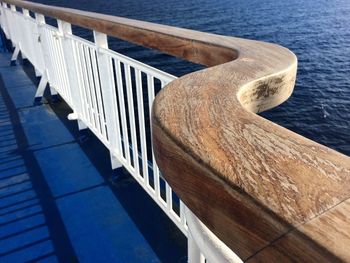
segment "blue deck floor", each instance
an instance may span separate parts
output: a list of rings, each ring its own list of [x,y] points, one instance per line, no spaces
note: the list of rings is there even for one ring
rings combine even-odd
[[[36,80],[31,66],[10,66],[10,53],[0,53],[0,262],[181,262],[186,262],[186,240],[183,236],[131,177],[125,171],[121,170],[122,177],[113,185],[110,180],[111,171],[108,153],[104,147],[94,136],[82,143],[78,140],[79,135],[76,123],[68,121],[66,117],[70,110],[64,102],[52,103],[47,102],[40,106],[33,106],[33,100],[36,88]]]

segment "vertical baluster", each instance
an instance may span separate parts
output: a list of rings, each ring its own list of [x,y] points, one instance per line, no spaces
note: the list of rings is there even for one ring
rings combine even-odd
[[[78,59],[81,79],[83,95],[84,95],[85,101],[84,105],[86,105],[86,114],[87,112],[86,118],[90,125],[93,125],[93,117],[91,109],[91,102],[89,94],[88,85],[87,75],[86,71],[82,44],[78,42],[76,42],[77,57]]]
[[[86,92],[86,81],[83,69],[82,61],[82,57],[80,48],[80,44],[76,41],[72,39],[71,41],[73,48],[74,53],[75,53],[77,76],[79,84],[82,103],[81,102],[81,106],[83,110],[83,114],[82,118],[85,122],[90,123],[91,123],[90,113],[89,108],[89,101]]]
[[[53,89],[51,84],[51,89],[52,93],[57,94],[58,93],[54,90],[57,89],[64,98],[66,101],[67,99],[67,88],[64,84],[63,79],[64,81],[64,70],[65,72],[64,66],[62,63],[62,58],[60,55],[59,50],[60,52],[60,47],[59,43],[61,40],[62,35],[59,31],[55,32],[56,31],[52,32],[49,38],[51,41],[53,62],[55,66],[55,70],[54,75],[55,73],[55,80],[54,87]]]
[[[87,128],[85,124],[84,123],[85,127],[80,128],[80,124],[84,122],[89,122],[89,119],[88,104],[84,88],[83,73],[80,58],[79,48],[78,45],[74,39],[70,39],[71,47],[72,45],[73,56],[75,64],[76,75],[76,80],[78,84],[78,88],[80,97],[80,103],[76,105],[78,113],[78,122],[79,130]],[[73,99],[74,101],[74,97],[78,95],[77,91],[73,91],[73,90],[75,86],[71,86],[72,88],[72,93]],[[79,121],[82,120],[84,121]]]
[[[95,92],[95,87],[93,79],[92,71],[91,66],[91,61],[89,51],[89,47],[85,45],[82,45],[84,53],[85,62],[85,66],[87,71],[88,80],[89,86],[88,84],[90,99],[91,97],[91,108],[93,115],[94,119],[94,123],[93,127],[95,131],[99,129],[100,125],[98,114],[96,99]]]
[[[55,89],[57,89],[64,98],[66,101],[67,99],[67,88],[64,84],[65,75],[64,77],[65,70],[66,70],[62,60],[63,60],[62,56],[60,53],[60,42],[63,36],[59,29],[55,30],[49,30],[49,35],[48,39],[50,39],[51,45],[51,50],[53,62],[54,66],[55,64],[55,69],[53,73],[55,76],[55,81],[54,85]]]
[[[46,69],[45,66],[43,50],[40,41],[40,35],[38,22],[37,20],[30,17],[30,21],[32,21],[32,30],[33,34],[31,37],[33,45],[33,49],[32,51],[35,55],[37,62],[36,61],[37,67],[37,69],[35,71],[36,78],[37,77],[41,77],[44,73]]]
[[[50,30],[48,30],[45,26],[44,28],[45,36],[43,40],[48,42],[47,43],[49,56],[52,67],[48,74],[49,74],[50,78],[49,79],[51,95],[56,95],[57,93],[56,88],[59,92],[60,90],[61,95],[65,97],[65,95],[63,91],[63,87],[60,84],[61,78],[61,70],[59,64],[59,59],[57,53],[57,48],[56,43],[58,36],[54,35],[57,33]]]
[[[30,59],[32,63],[34,66],[35,72],[35,76],[40,78],[45,70],[45,65],[43,60],[44,58],[43,57],[41,45],[38,40],[39,35],[37,21],[35,21],[29,14],[29,10],[26,14],[27,20],[28,20],[29,34],[28,38],[29,38],[28,42],[30,42],[29,53]]]
[[[172,211],[173,206],[172,201],[172,190],[168,183],[166,181],[166,200],[167,206],[169,211]],[[166,84],[166,82],[162,80],[161,81],[161,88],[165,88],[164,87]]]
[[[115,84],[113,76],[112,67],[112,62],[110,57],[106,54],[100,51],[101,48],[108,49],[108,40],[106,35],[98,32],[94,31],[94,36],[95,44],[97,48],[97,55],[98,67],[101,84],[101,90],[99,90],[100,94],[102,93],[103,103],[105,118],[105,122],[107,130],[110,147],[111,157],[111,161],[112,169],[116,169],[121,167],[121,163],[113,156],[115,155],[120,158],[122,156],[122,152],[120,150],[120,139],[121,137],[119,125],[119,121],[117,103],[115,89]]]
[[[128,165],[132,166],[131,165],[130,155],[129,144],[129,139],[126,120],[126,110],[124,98],[123,84],[121,70],[121,62],[118,60],[114,60],[116,69],[116,75],[117,85],[119,104],[120,108],[121,118],[123,137],[124,147],[125,157],[127,161]]]
[[[90,121],[91,126],[95,127],[96,126],[94,116],[92,101],[91,96],[90,86],[88,74],[87,69],[87,65],[85,57],[85,53],[84,46],[82,43],[78,43],[80,58],[81,66],[83,74],[84,88],[84,90],[87,100],[88,109]]]
[[[180,216],[181,224],[185,229],[187,228],[187,224],[185,216],[185,207],[184,203],[180,200],[179,207],[180,205]]]
[[[58,85],[59,80],[58,73],[58,68],[56,54],[55,55],[54,39],[53,32],[52,34],[51,30],[45,28],[44,33],[45,31],[44,40],[43,38],[44,42],[46,39],[49,52],[48,51],[49,55],[51,61],[52,69],[49,73],[50,79],[50,83],[51,85],[57,87],[55,88],[59,88]]]
[[[128,101],[129,121],[131,133],[132,148],[133,154],[134,164],[134,168],[136,172],[137,176],[139,173],[139,165],[138,150],[136,133],[135,118],[134,113],[135,115],[134,109],[133,94],[132,90],[131,73],[130,66],[126,64],[124,64],[125,73],[126,77],[127,97]]]
[[[70,49],[69,51],[65,50],[65,44],[63,43],[67,42],[65,35],[65,33],[63,30],[62,25],[60,25],[62,21],[58,20],[57,19],[58,30],[57,49],[58,56],[59,58],[59,62],[61,66],[62,72],[62,76],[61,83],[63,90],[64,88],[66,102],[70,105],[72,104],[71,97],[71,89],[70,84],[68,79],[69,69],[69,68],[73,68],[68,66],[67,60],[67,59],[64,53],[68,51],[72,57],[72,48],[69,44]],[[72,62],[70,58],[68,61]]]
[[[147,187],[149,186],[148,167],[147,148],[145,129],[144,112],[143,94],[142,81],[141,71],[137,69],[135,69],[136,89],[137,94],[138,112],[139,125],[140,137],[141,150],[142,162],[142,169],[145,182]]]
[[[91,126],[92,124],[92,117],[90,107],[90,102],[88,94],[87,85],[87,81],[84,69],[83,60],[82,50],[81,46],[82,46],[78,41],[74,41],[72,42],[74,46],[76,51],[77,65],[78,73],[79,71],[78,77],[81,87],[81,92],[83,100],[83,101],[82,105],[85,110],[85,119]]]
[[[107,105],[103,105],[101,91],[100,79],[103,81],[105,81],[100,78],[104,77],[110,78],[108,77],[110,76],[104,76],[105,72],[102,72],[104,71],[98,69],[96,55],[98,56],[98,49],[97,47],[95,52],[95,50],[90,50],[91,59],[93,72],[95,83],[95,89],[97,101],[98,111],[99,109],[99,115],[98,115],[100,123],[101,129],[100,131],[103,138],[109,143],[109,138],[107,138],[105,114],[104,109]],[[111,88],[110,83],[109,81],[108,87]]]
[[[78,64],[76,50],[73,45],[73,41],[68,37],[72,35],[71,24],[57,19],[58,24],[58,28],[63,37],[62,43],[63,55],[67,68],[67,72],[69,93],[71,97],[71,107],[73,107],[73,111],[76,116],[74,117],[78,121],[78,125],[79,131],[88,128],[81,120],[83,115],[85,116],[84,100],[83,100],[81,83],[79,81],[79,76],[81,79],[81,73],[78,69]]]
[[[22,40],[20,44],[21,54],[23,59],[28,59],[34,67],[36,77],[37,77],[41,76],[42,72],[42,65],[39,63],[42,56],[40,48],[37,47],[36,28],[36,24],[34,24],[33,19],[30,17],[29,10],[23,8],[22,10],[23,16],[23,23],[22,28],[23,26],[22,37],[21,35]]]
[[[154,79],[152,75],[147,74],[147,80],[148,94],[149,110],[150,128],[152,131],[152,122],[151,118],[152,114],[152,104],[155,96],[154,89]],[[159,169],[155,161],[153,146],[153,142],[151,143],[152,151],[152,165],[153,169],[154,179],[155,190],[157,194],[157,198],[159,198],[162,200],[161,196],[160,195]]]
[[[165,184],[166,190],[165,188],[166,192],[166,199],[167,207],[169,211],[172,211],[173,206],[172,201],[172,190],[168,183],[165,181],[166,182]]]
[[[54,42],[58,65],[60,76],[58,84],[59,88],[64,91],[64,93],[65,99],[68,104],[72,104],[71,103],[69,96],[69,85],[67,79],[67,66],[65,62],[65,60],[62,49],[63,49],[62,43],[63,41],[64,36],[63,35],[63,31],[62,33],[59,27],[58,30],[56,38]],[[57,20],[57,24],[59,24],[59,20]]]
[[[96,92],[96,88],[93,76],[92,66],[91,62],[90,51],[90,47],[85,45],[83,45],[85,57],[87,71],[88,75],[89,89],[92,102],[92,109],[94,117],[95,125],[94,123],[94,128],[97,132],[98,134],[101,128],[101,125],[99,117],[99,113],[97,105]]]

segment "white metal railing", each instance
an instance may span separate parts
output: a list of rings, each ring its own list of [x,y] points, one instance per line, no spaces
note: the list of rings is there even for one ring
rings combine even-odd
[[[152,101],[155,95],[155,81],[159,81],[162,88],[176,77],[124,56],[107,48],[107,35],[94,31],[95,43],[86,40],[72,34],[71,25],[63,21],[58,21],[58,28],[46,24],[43,16],[35,13],[35,18],[30,16],[28,10],[19,13],[13,5],[10,9],[3,3],[2,8],[1,25],[6,35],[12,42],[15,48],[21,52],[50,85],[51,89],[57,92],[75,112],[69,118],[76,119],[81,123],[81,128],[89,128],[110,151],[113,159],[113,169],[123,165],[157,203],[162,208],[185,235],[187,235],[187,229],[184,218],[182,202],[174,204],[172,198],[173,194],[168,184],[164,181],[165,186],[163,190],[161,186],[163,180],[154,161],[153,152],[149,161],[147,154],[152,145],[146,139],[146,130],[151,127],[150,122],[146,123],[144,110],[148,111],[150,117]],[[179,206],[179,212],[174,211],[174,205]],[[38,97],[42,96],[43,90],[37,92]],[[146,110],[144,100],[145,96],[148,101]],[[133,93],[136,89],[136,101]],[[161,192],[165,190],[165,196]],[[11,59],[16,60],[15,56]]]
[[[41,80],[36,95],[37,100],[41,98],[48,83],[52,94],[59,94],[72,109],[73,113],[68,116],[69,119],[78,121],[79,130],[89,128],[110,151],[112,169],[124,166],[130,173],[184,234],[189,237],[189,261],[194,262],[204,262],[206,256],[211,262],[236,262],[240,260],[219,240],[185,207],[162,177],[156,164],[150,139],[151,119],[151,108],[157,89],[162,88],[177,77],[171,75],[135,60],[108,49],[108,43],[106,34],[94,31],[94,43],[72,34],[71,24],[57,19],[58,28],[46,24],[44,15],[35,13],[35,17],[31,17],[29,11],[24,9],[20,13],[13,4],[9,8],[6,3],[1,3],[1,27],[7,38],[11,40],[15,50],[11,60],[15,61],[19,53],[31,62]],[[190,220],[188,226],[185,217],[185,210]]]
[[[240,258],[210,231],[186,206],[185,210],[189,233],[188,234],[188,262],[198,262],[202,263],[207,262],[241,262]]]

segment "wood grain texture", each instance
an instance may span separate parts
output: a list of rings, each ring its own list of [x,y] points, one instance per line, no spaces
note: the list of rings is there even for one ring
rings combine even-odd
[[[156,160],[165,178],[186,204],[210,229],[243,259],[252,262],[323,262],[350,261],[349,217],[350,213],[350,158],[298,135],[254,114],[278,106],[289,97],[294,87],[297,67],[297,60],[294,54],[281,46],[260,42],[193,31],[111,16],[14,0],[2,1],[77,25],[91,29],[194,62],[212,67],[182,77],[172,82],[157,95],[153,108],[153,138]]]
[[[237,51],[227,48],[224,44],[208,41],[210,34],[207,34],[195,31],[130,19],[67,8],[44,5],[27,1],[13,0],[5,0],[1,2],[19,7],[24,8],[43,15],[65,21],[75,25],[100,32],[140,45],[161,51],[164,53],[178,57],[193,62],[210,66],[220,64],[224,61],[230,61],[237,57]]]
[[[301,225],[286,235],[274,242],[269,246],[249,259],[248,262],[271,262],[275,261],[292,262],[349,262],[350,256],[350,226],[349,222],[350,208],[350,200],[347,200],[334,207],[327,212],[318,216],[306,223]]]
[[[347,250],[340,250],[327,244],[339,241],[336,234],[332,232],[322,233],[321,239],[315,239],[318,233],[322,232],[324,221],[320,221],[308,232],[303,232],[300,227],[319,215],[329,213],[329,210],[350,197],[350,161],[348,157],[300,136],[254,114],[280,104],[290,95],[294,86],[297,62],[295,56],[287,50],[278,46],[248,41],[239,42],[229,37],[232,48],[237,50],[238,58],[234,61],[187,75],[169,84],[157,97],[153,107],[153,139],[157,162],[166,179],[188,206],[206,225],[244,260],[251,259],[257,252],[270,251],[263,259],[268,262],[270,256],[273,261],[282,262],[287,258],[297,261],[317,262],[320,258],[336,260],[340,258],[350,260]],[[291,231],[296,234],[279,249],[284,253],[274,254],[270,247]],[[299,246],[302,241],[302,249],[290,249]],[[320,242],[328,239],[328,243]]]

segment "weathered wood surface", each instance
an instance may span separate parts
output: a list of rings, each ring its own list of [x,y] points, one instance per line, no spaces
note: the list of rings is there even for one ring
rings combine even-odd
[[[60,7],[51,6],[24,1],[14,0],[4,0],[2,2],[23,8],[79,26],[100,32],[143,46],[159,50],[165,53],[194,62],[210,66],[220,64],[224,61],[230,61],[237,56],[236,51],[226,47],[225,44],[210,41],[209,35],[201,32],[178,28],[146,22],[108,15],[101,14]]]
[[[227,38],[226,44],[237,51],[238,57],[234,61],[193,73],[172,82],[157,96],[153,108],[153,140],[157,162],[166,179],[188,206],[206,225],[244,260],[271,262],[300,261],[309,262],[350,261],[350,239],[348,231],[350,222],[346,220],[350,213],[339,204],[350,197],[350,158],[300,136],[254,114],[278,105],[289,97],[294,86],[297,63],[295,56],[289,51],[279,46]],[[223,43],[220,36],[216,41]]]
[[[298,135],[254,114],[274,107],[286,100],[292,92],[296,78],[297,58],[290,51],[277,45],[204,33],[100,14],[13,0],[5,0],[4,2],[18,6],[148,47],[194,62],[213,67],[184,76],[172,82],[157,96],[153,108],[153,141],[157,162],[167,181],[191,210],[221,239],[243,259],[252,262],[260,261],[267,262],[323,262],[350,261],[350,199],[350,158]]]

